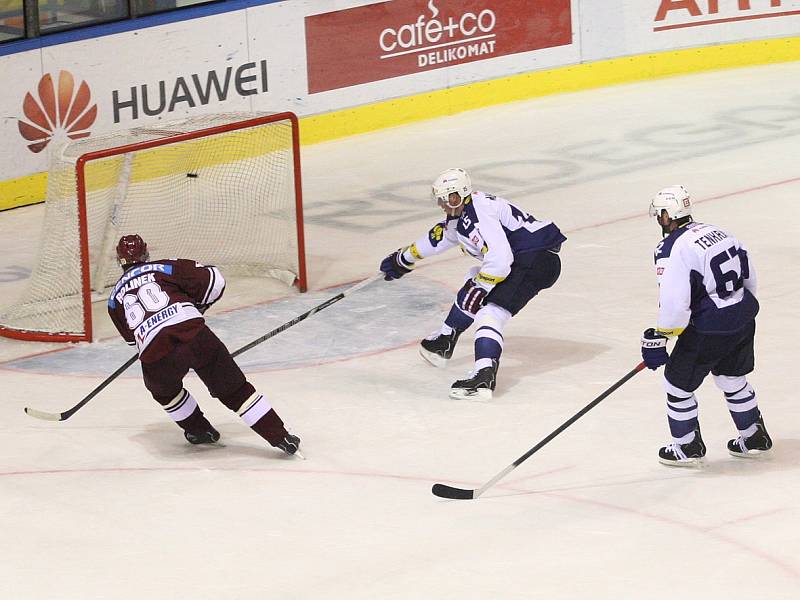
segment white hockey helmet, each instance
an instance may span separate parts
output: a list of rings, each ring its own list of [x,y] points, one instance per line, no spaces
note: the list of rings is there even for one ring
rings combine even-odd
[[[441,173],[432,184],[432,199],[438,203],[446,205],[452,208],[456,208],[462,204],[466,198],[472,194],[473,190],[470,178],[466,171],[461,168],[450,168]],[[450,194],[456,192],[462,201],[458,205],[452,206],[449,202]]]
[[[683,185],[673,185],[660,190],[654,197],[651,202],[649,212],[651,217],[657,217],[661,215],[662,210],[666,211],[670,219],[675,220],[691,215],[691,201],[689,193]]]

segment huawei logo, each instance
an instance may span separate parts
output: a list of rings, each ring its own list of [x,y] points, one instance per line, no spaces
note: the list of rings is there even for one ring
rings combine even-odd
[[[20,119],[18,123],[19,131],[23,138],[31,142],[27,147],[34,153],[40,152],[54,139],[79,139],[90,135],[89,129],[97,118],[97,103],[90,106],[91,94],[86,82],[82,81],[76,90],[74,77],[69,71],[59,71],[57,89],[54,84],[52,76],[48,73],[41,78],[37,87],[38,99],[29,92],[24,98],[23,109],[27,121]]]

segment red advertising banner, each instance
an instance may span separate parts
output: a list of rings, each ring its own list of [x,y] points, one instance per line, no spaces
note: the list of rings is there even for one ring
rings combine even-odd
[[[655,19],[656,25],[652,30],[656,32],[693,27],[771,18],[800,16],[800,10],[790,10],[789,3],[796,7],[796,0],[771,0],[768,6],[765,1],[757,5],[751,5],[750,0],[739,0],[737,4],[730,2],[720,7],[720,0],[708,0],[707,4],[698,0],[660,0]],[[666,20],[672,21],[668,23],[662,23]]]
[[[506,55],[572,44],[571,0],[391,0],[385,2],[310,16],[305,18],[309,94]]]

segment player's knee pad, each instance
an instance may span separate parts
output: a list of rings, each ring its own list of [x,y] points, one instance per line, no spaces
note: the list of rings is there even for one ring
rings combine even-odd
[[[255,389],[251,383],[245,380],[237,389],[230,393],[223,395],[219,395],[218,398],[226,407],[235,412],[239,412],[244,403],[256,393]]]
[[[745,376],[736,376],[714,375],[714,382],[719,389],[727,395],[731,395],[741,391],[748,385],[748,383]]]
[[[505,326],[512,316],[509,311],[493,303],[489,303],[480,308],[476,315],[476,323],[479,328],[483,326],[490,327],[495,329],[502,333]]]
[[[664,387],[667,397],[667,414],[673,436],[678,438],[686,433],[679,433],[686,427],[694,430],[694,423],[698,416],[698,406],[696,398],[693,392],[686,391],[673,385],[664,377]]]
[[[745,376],[715,376],[714,379],[717,386],[724,394],[729,410],[736,420],[741,417],[735,416],[750,412],[755,416],[752,417],[753,421],[757,418],[757,402],[755,390],[747,381]],[[737,428],[741,428],[737,421]]]
[[[482,307],[476,315],[475,352],[476,361],[483,359],[500,359],[504,346],[503,330],[511,315],[508,311],[494,304],[490,303]]]
[[[684,390],[670,383],[668,379],[665,376],[663,379],[663,386],[666,393],[668,397],[672,397],[678,400],[687,400],[694,397],[693,391]]]
[[[193,396],[184,388],[167,404],[163,406],[164,409],[170,417],[177,422],[183,421],[191,416],[198,407],[197,403]]]

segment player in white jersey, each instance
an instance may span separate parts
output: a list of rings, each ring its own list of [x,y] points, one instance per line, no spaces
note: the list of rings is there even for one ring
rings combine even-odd
[[[477,320],[474,343],[475,360],[474,369],[466,379],[457,381],[451,386],[450,397],[491,399],[503,346],[503,332],[508,321],[542,290],[551,287],[560,276],[561,264],[558,254],[565,237],[554,223],[537,219],[500,197],[473,190],[470,178],[463,169],[453,168],[443,172],[432,184],[432,197],[446,214],[445,220],[437,224],[415,242],[387,256],[379,266],[387,281],[396,279],[411,271],[418,260],[441,253],[457,246],[481,263],[470,270],[440,330],[421,342],[420,355],[435,366],[444,366],[451,357],[459,336]]]
[[[772,441],[765,428],[753,388],[745,378],[754,368],[755,317],[759,309],[756,293],[756,277],[752,260],[743,244],[731,234],[713,225],[693,222],[690,196],[683,186],[676,185],[661,190],[651,202],[650,213],[660,224],[664,237],[655,250],[655,265],[659,288],[659,310],[657,327],[645,330],[642,340],[642,355],[647,367],[655,369],[665,364],[664,385],[667,395],[667,413],[672,442],[659,450],[659,460],[664,464],[682,466],[698,463],[706,453],[698,422],[698,407],[694,392],[710,372],[723,393],[739,436],[727,442],[728,452],[737,457],[754,457],[771,449]],[[671,355],[666,350],[667,338],[678,336]]]

